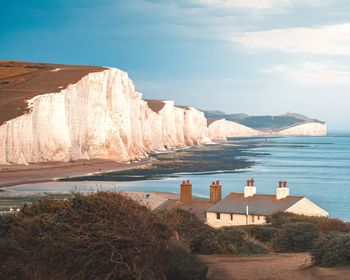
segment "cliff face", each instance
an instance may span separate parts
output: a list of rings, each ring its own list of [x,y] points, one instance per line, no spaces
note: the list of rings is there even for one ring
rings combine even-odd
[[[213,119],[212,121],[208,118],[208,122],[209,136],[210,138],[217,141],[223,141],[227,139],[229,137],[247,137],[263,135],[265,133],[231,121],[228,121],[224,119]]]
[[[103,158],[119,161],[128,161],[135,160],[145,157],[147,153],[154,150],[207,143],[209,141],[206,120],[203,113],[191,107],[181,108],[175,107],[173,101],[165,101],[163,106],[157,113],[150,108],[147,101],[141,100],[141,94],[136,92],[133,84],[126,73],[117,69],[109,69],[87,74],[76,83],[72,84],[60,91],[36,96],[29,101],[31,108],[30,112],[8,121],[0,126],[0,163],[25,163],[49,161],[66,161],[78,159]]]
[[[279,131],[275,133],[276,135],[287,136],[323,136],[327,135],[327,124],[325,123],[316,122],[313,122],[309,123],[298,125]]]

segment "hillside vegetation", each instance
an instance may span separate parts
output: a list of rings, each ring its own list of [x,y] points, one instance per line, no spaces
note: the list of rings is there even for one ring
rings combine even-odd
[[[45,199],[23,207],[19,213],[0,216],[0,279],[30,279],[36,280],[49,279],[53,280],[80,279],[206,279],[207,267],[199,261],[194,254],[233,254],[240,255],[263,254],[270,252],[301,252],[310,251],[316,264],[324,266],[350,265],[350,225],[336,219],[307,217],[283,213],[278,213],[269,217],[269,225],[260,226],[227,227],[215,229],[207,225],[190,213],[181,210],[165,211],[152,211],[148,208],[122,194],[110,192],[99,192],[94,194],[82,195],[78,193],[67,199]]]
[[[86,196],[75,194],[73,198],[62,200],[44,200],[35,202],[31,205],[23,207],[19,215],[10,215],[0,216],[0,279],[50,279],[54,280],[77,279],[205,279],[207,268],[203,265],[178,242],[172,239],[172,232],[170,227],[159,219],[157,215],[144,206],[121,194],[100,192]]]

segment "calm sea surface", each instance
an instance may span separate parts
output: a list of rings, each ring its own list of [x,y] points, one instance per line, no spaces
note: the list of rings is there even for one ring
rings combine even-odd
[[[268,139],[268,146],[253,148],[248,151],[253,154],[246,158],[256,163],[253,167],[233,173],[223,173],[219,171],[209,174],[179,174],[179,178],[172,178],[161,180],[155,180],[128,182],[116,182],[111,185],[106,182],[93,182],[92,184],[98,185],[103,189],[118,187],[123,189],[139,191],[159,191],[178,192],[181,180],[188,179],[192,181],[194,195],[205,197],[209,197],[209,186],[212,180],[218,180],[222,182],[224,196],[230,192],[242,192],[247,178],[254,177],[258,193],[275,193],[279,180],[287,180],[291,195],[304,195],[329,212],[331,216],[350,221],[350,133],[330,133],[325,137],[296,137],[274,138]],[[72,186],[72,182],[58,182],[67,189]],[[264,141],[264,139],[248,140],[251,141]],[[79,182],[74,182],[75,187]],[[52,184],[47,190],[52,189]]]

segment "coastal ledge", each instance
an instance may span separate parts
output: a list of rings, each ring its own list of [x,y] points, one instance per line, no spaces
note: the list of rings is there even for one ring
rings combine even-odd
[[[150,157],[136,162],[126,163],[121,163],[109,160],[100,159],[84,160],[80,160],[68,162],[46,162],[27,165],[21,165],[17,164],[13,165],[0,165],[0,188],[23,184],[45,182],[66,178],[71,178],[91,175],[102,174],[113,172],[126,170],[150,164],[152,160]]]

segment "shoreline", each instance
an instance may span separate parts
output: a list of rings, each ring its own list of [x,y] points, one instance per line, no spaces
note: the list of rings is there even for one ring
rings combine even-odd
[[[96,159],[86,160],[79,160],[71,162],[55,162],[39,163],[27,165],[0,165],[0,188],[4,188],[19,185],[31,183],[39,183],[57,181],[64,179],[66,179],[104,174],[127,170],[145,166],[151,163],[154,160],[151,158],[146,158],[139,161],[127,163],[117,162],[109,160]]]

